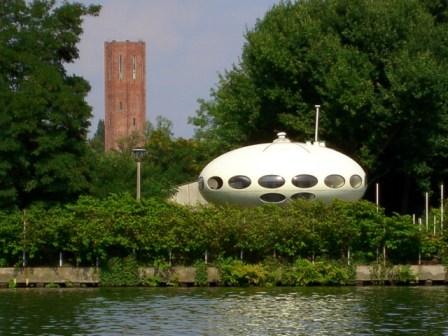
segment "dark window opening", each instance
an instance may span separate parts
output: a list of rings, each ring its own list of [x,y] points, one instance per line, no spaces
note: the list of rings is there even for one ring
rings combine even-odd
[[[235,189],[243,189],[248,187],[251,183],[251,181],[249,177],[242,175],[238,175],[230,178],[228,182],[229,186]]]
[[[335,175],[330,175],[325,178],[324,183],[329,187],[334,189],[341,188],[345,183],[345,178],[340,175],[333,174]]]
[[[213,190],[217,190],[221,188],[223,185],[223,180],[219,177],[216,176],[209,178],[207,182],[209,188]]]
[[[311,199],[315,199],[316,197],[316,195],[312,193],[304,192],[302,193],[297,193],[291,196],[291,199],[306,199],[310,200]]]
[[[315,177],[311,175],[305,174],[301,174],[303,175],[298,175],[293,177],[292,180],[292,184],[297,187],[302,188],[310,188],[314,186],[318,183],[318,179]]]
[[[265,202],[270,203],[279,203],[285,200],[286,198],[284,195],[276,193],[267,193],[269,194],[264,194],[260,196],[260,199]]]
[[[285,179],[282,177],[278,175],[266,175],[258,179],[258,181],[259,185],[266,188],[277,188],[283,186],[285,182]]]
[[[350,185],[354,188],[356,189],[361,187],[362,183],[362,178],[358,175],[352,175],[350,178]]]

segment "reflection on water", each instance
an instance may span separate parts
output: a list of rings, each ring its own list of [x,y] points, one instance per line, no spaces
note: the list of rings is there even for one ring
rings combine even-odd
[[[30,289],[0,290],[0,335],[448,335],[448,287],[346,287],[342,288],[326,287],[309,288],[235,289],[216,288],[202,289],[173,288],[87,289]]]

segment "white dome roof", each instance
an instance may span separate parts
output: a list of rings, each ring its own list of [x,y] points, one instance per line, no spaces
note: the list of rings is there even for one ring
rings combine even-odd
[[[285,137],[285,133],[279,133],[277,138],[274,142],[243,147],[226,153],[211,161],[202,171],[199,179],[200,191],[204,198],[214,203],[230,203],[246,205],[254,205],[264,203],[281,203],[291,198],[317,198],[325,201],[335,198],[354,200],[361,198],[365,191],[365,172],[354,160],[339,152],[326,147],[324,143],[302,143],[292,142]],[[262,195],[276,194],[269,196]]]

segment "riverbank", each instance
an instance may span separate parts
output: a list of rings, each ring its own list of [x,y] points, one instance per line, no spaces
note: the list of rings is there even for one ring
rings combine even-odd
[[[26,267],[24,268],[0,268],[0,288],[10,287],[96,287],[101,285],[101,269],[94,267]],[[355,271],[355,276],[352,285],[365,285],[380,284],[384,285],[404,283],[414,285],[448,285],[448,272],[446,267],[442,265],[413,265],[386,267],[387,268],[369,265],[357,265]],[[138,271],[143,283],[153,286],[193,286],[198,284],[198,276],[196,267],[175,266],[161,271],[153,267],[140,267]],[[221,284],[219,269],[215,267],[207,267],[206,281],[202,285],[216,286]],[[399,276],[400,272],[406,275]],[[150,281],[156,279],[158,281]]]

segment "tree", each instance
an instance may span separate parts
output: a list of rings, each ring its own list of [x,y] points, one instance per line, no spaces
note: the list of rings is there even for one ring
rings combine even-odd
[[[104,146],[105,142],[105,131],[104,120],[100,118],[97,125],[97,129],[93,137],[89,142],[91,147],[95,152],[100,153],[104,152],[105,148]]]
[[[146,153],[142,161],[141,170],[142,186],[141,191],[143,197],[167,197],[173,193],[178,185],[196,180],[200,170],[208,160],[207,151],[202,143],[193,139],[173,138],[171,121],[158,116],[155,127],[147,122],[145,145]],[[107,152],[95,150],[92,143],[93,152],[91,150],[92,172],[90,194],[97,197],[104,198],[111,194],[124,192],[135,193],[136,181],[136,165],[132,156],[132,149],[137,145],[136,139],[132,134],[129,138],[123,138],[118,150]]]
[[[85,157],[87,132],[91,110],[84,99],[90,88],[84,79],[75,75],[68,75],[63,67],[65,63],[73,62],[78,56],[77,44],[82,32],[82,18],[86,15],[97,15],[100,7],[65,2],[57,6],[55,0],[8,0],[0,2],[0,207],[25,206],[38,201],[47,202],[64,201],[72,199],[88,188],[88,162]]]
[[[246,33],[246,41],[240,63],[220,76],[218,86],[211,91],[211,100],[201,100],[199,110],[191,122],[198,127],[196,136],[223,150],[245,144],[272,140],[276,131],[285,130],[291,138],[302,141],[311,139],[314,131],[314,104],[322,104],[320,136],[332,147],[352,156],[368,171],[370,184],[381,181],[385,207],[403,211],[408,210],[411,195],[420,195],[446,178],[448,145],[446,138],[448,127],[448,108],[446,104],[448,81],[448,40],[447,5],[445,1],[409,0],[381,0],[377,1],[359,0],[309,0],[305,1],[286,1],[274,6],[256,25],[254,29]]]

